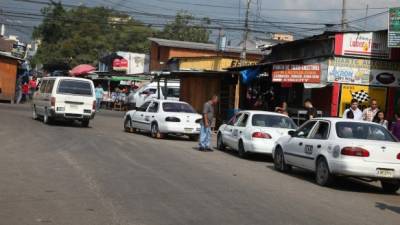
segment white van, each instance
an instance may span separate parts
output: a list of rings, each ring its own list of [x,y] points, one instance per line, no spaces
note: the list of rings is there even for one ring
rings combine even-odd
[[[91,80],[72,77],[47,77],[42,79],[38,87],[38,90],[33,94],[32,109],[32,115],[33,119],[38,119],[38,117],[42,117],[44,123],[49,124],[56,120],[76,121],[75,120],[81,121],[83,127],[88,127],[90,119],[94,118],[96,105],[94,84]]]
[[[133,98],[137,108],[144,104],[145,101],[152,99],[157,99],[158,97],[158,88],[157,82],[152,82],[150,83],[145,85],[138,89],[135,93]],[[180,91],[180,82],[178,81],[168,81],[166,89],[164,81],[160,81],[160,89],[162,90],[160,93],[160,99],[164,99],[176,101],[179,101]]]

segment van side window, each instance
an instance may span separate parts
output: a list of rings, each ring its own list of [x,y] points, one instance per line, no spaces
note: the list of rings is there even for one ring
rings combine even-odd
[[[45,88],[45,93],[52,93],[53,88],[54,86],[55,80],[51,79],[53,80],[48,80],[48,81]]]
[[[41,84],[40,85],[40,93],[45,93],[45,88],[48,81],[49,80],[42,80]]]

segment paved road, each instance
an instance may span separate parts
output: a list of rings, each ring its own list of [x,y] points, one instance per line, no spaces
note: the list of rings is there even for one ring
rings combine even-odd
[[[271,158],[258,156],[248,160],[239,159],[235,154],[216,151],[209,154],[193,150],[197,143],[179,139],[171,140],[154,140],[145,135],[129,134],[122,131],[121,112],[103,112],[98,115],[89,128],[67,125],[47,126],[30,118],[30,112],[27,106],[0,104],[0,225],[54,224],[65,225],[205,225],[308,224],[368,225],[400,224],[400,195],[383,195],[378,187],[349,180],[341,180],[334,188],[322,188],[314,184],[312,175],[299,169],[290,175],[281,174],[273,170]]]

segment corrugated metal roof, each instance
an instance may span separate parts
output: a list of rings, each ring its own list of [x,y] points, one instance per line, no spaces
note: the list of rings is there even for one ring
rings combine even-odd
[[[17,60],[23,60],[23,59],[13,56],[10,54],[5,52],[1,52],[0,50],[0,56],[9,58]]]
[[[161,46],[170,47],[180,48],[191,49],[205,50],[216,51],[217,49],[216,44],[202,43],[184,41],[170,40],[166,39],[154,38],[149,38],[149,40],[156,43]],[[224,52],[242,53],[242,48],[238,47],[227,46]],[[261,55],[263,54],[261,50],[259,49],[249,49],[245,52],[252,54],[257,54]]]

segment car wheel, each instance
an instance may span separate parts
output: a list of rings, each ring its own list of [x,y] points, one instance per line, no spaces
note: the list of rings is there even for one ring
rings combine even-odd
[[[240,140],[238,145],[238,149],[239,157],[243,158],[247,158],[248,157],[248,153],[245,151],[243,142],[244,141]]]
[[[333,176],[330,172],[328,164],[325,158],[321,157],[317,160],[316,169],[316,183],[321,186],[328,186],[332,184],[333,180]]]
[[[192,141],[198,141],[199,139],[199,135],[189,135],[189,139]]]
[[[44,123],[49,125],[52,124],[53,120],[52,119],[48,114],[49,114],[47,109],[46,108],[44,113],[43,120]]]
[[[89,127],[90,120],[82,120],[81,123],[82,127]]]
[[[275,170],[282,172],[289,172],[292,168],[291,166],[286,164],[284,155],[283,150],[279,147],[277,147],[275,151],[274,160],[274,166]]]
[[[397,192],[400,188],[400,181],[397,182],[397,183],[385,181],[381,180],[381,186],[384,192],[388,193],[392,193],[393,194]]]
[[[32,118],[33,120],[37,120],[38,119],[37,110],[36,112],[36,108],[34,105],[32,108]]]
[[[217,137],[217,149],[223,151],[225,150],[225,146],[223,142],[222,136],[223,135],[219,133]]]
[[[151,127],[151,136],[154,138],[159,139],[163,138],[163,134],[161,134],[161,132],[159,130],[158,125],[157,123],[153,123]]]

